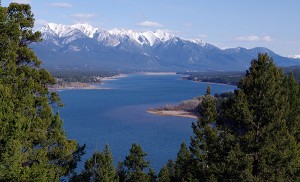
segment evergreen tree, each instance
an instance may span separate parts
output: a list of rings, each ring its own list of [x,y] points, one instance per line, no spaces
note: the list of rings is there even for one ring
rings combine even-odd
[[[158,181],[161,182],[170,182],[171,181],[169,171],[167,167],[166,166],[162,166],[164,167],[160,170],[158,177]]]
[[[73,171],[83,152],[84,147],[79,147],[76,141],[67,139],[62,127],[62,122],[58,113],[53,114],[52,107],[61,105],[58,94],[48,92],[48,85],[54,84],[55,80],[46,70],[39,67],[41,62],[34,53],[28,46],[31,42],[37,42],[41,41],[41,32],[33,32],[34,20],[30,5],[11,3],[8,8],[4,8],[0,7],[0,65],[0,117],[1,121],[0,126],[0,181],[58,181],[60,177],[70,174]]]
[[[111,152],[109,149],[108,145],[106,145],[104,150],[101,152],[95,152],[92,157],[92,158],[87,160],[85,163],[84,170],[80,173],[82,174],[73,176],[71,181],[86,181],[111,182],[115,182],[119,181],[117,171],[113,163],[113,157]]]
[[[251,66],[244,79],[243,78],[238,86],[239,90],[235,92],[235,97],[234,101],[228,104],[224,110],[223,120],[225,145],[229,156],[226,163],[228,167],[232,167],[236,162],[237,166],[223,175],[232,175],[230,180],[240,180],[243,178],[252,181],[299,181],[300,153],[299,143],[295,136],[295,132],[291,129],[290,122],[296,124],[295,121],[287,121],[288,118],[292,118],[291,111],[289,105],[289,95],[284,87],[284,77],[282,71],[276,68],[271,58],[266,54],[259,54],[257,59],[252,60]],[[236,174],[240,174],[237,178]]]
[[[156,182],[157,180],[157,176],[153,168],[149,168],[149,173],[148,174],[150,181],[151,182]]]
[[[100,167],[100,173],[99,177],[100,181],[106,182],[110,182],[119,181],[118,178],[117,172],[116,168],[113,163],[113,157],[111,152],[109,149],[108,145],[106,145],[104,150],[101,154]]]
[[[175,164],[173,160],[168,160],[167,164],[166,165],[166,166],[168,170],[170,180],[173,181],[175,180]]]
[[[163,167],[160,171],[158,175],[158,181],[171,181],[169,182],[177,181],[177,179],[175,173],[175,162],[172,160],[168,160],[168,162]]]
[[[120,182],[125,182],[126,178],[126,172],[123,162],[120,162],[119,160],[118,164],[117,171],[119,179]]]
[[[197,123],[193,123],[192,127],[194,135],[191,139],[190,148],[192,159],[193,169],[192,173],[193,173],[195,179],[198,179],[202,181],[213,181],[217,179],[217,176],[220,172],[221,163],[218,162],[222,159],[221,158],[220,152],[222,148],[222,145],[218,135],[216,124],[218,117],[215,98],[210,95],[211,91],[210,87],[208,87],[205,95],[202,101],[199,106],[199,117]]]
[[[291,75],[286,76],[284,80],[283,87],[285,93],[288,97],[287,103],[289,107],[289,111],[287,115],[286,122],[287,120],[287,126],[291,134],[294,135],[298,143],[300,142],[300,88],[299,84],[294,78],[293,74],[289,74]]]
[[[145,169],[148,168],[150,163],[144,159],[147,155],[144,151],[143,151],[141,146],[137,144],[133,144],[130,150],[130,152],[128,156],[127,155],[124,161],[124,165],[126,168],[126,181],[134,182],[145,181],[150,181],[150,179],[147,173],[144,172]]]
[[[180,147],[180,149],[177,155],[177,157],[174,168],[175,168],[175,181],[188,181],[189,177],[190,179],[192,175],[192,170],[190,170],[196,166],[191,166],[191,154],[188,148],[184,142],[183,142]]]
[[[239,141],[239,135],[243,135],[245,132],[245,123],[250,123],[252,116],[247,102],[246,101],[246,97],[244,93],[240,91],[235,91],[235,95],[234,99],[230,99],[222,109],[223,109],[221,117],[223,122],[227,118],[225,123],[223,123],[223,133],[222,131],[219,137],[223,140],[223,146],[222,151],[224,155],[223,162],[225,166],[222,177],[223,181],[253,181],[252,171],[251,167],[252,155],[245,155],[241,150],[241,146],[237,143],[242,141]]]

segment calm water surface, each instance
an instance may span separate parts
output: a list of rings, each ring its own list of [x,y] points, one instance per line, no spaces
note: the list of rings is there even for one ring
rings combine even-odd
[[[116,162],[124,160],[125,156],[129,154],[129,150],[133,142],[142,145],[144,151],[148,153],[147,159],[151,161],[151,166],[158,172],[161,167],[166,163],[168,159],[175,159],[181,143],[185,142],[189,145],[189,138],[192,134],[191,123],[197,120],[193,119],[174,117],[167,117],[152,115],[146,112],[147,109],[168,104],[176,104],[183,100],[187,100],[205,93],[208,83],[198,83],[180,79],[181,75],[140,75],[136,74],[115,80],[110,80],[106,81],[98,87],[111,88],[104,90],[64,90],[59,93],[65,105],[65,107],[59,111],[64,121],[64,127],[69,138],[75,139],[81,144],[86,144],[86,154],[83,158],[83,161],[90,157],[95,150],[103,150],[105,144],[109,144]],[[228,91],[232,91],[235,87],[233,86],[217,84],[211,84],[212,94]],[[83,168],[84,161],[78,167]]]

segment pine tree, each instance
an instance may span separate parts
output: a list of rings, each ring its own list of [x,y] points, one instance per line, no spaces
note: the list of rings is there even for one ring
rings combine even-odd
[[[194,178],[198,179],[201,181],[207,181],[205,180],[214,181],[217,177],[220,172],[221,163],[216,164],[221,160],[220,149],[222,148],[221,143],[219,139],[216,124],[218,117],[215,98],[210,95],[211,91],[210,87],[208,87],[206,93],[201,102],[199,108],[199,117],[197,123],[193,123],[192,127],[194,135],[191,139],[190,148],[194,170],[193,171]]]
[[[106,145],[104,150],[101,154],[100,166],[99,181],[108,182],[120,181],[118,179],[118,177],[117,172],[115,167],[113,163],[113,157],[111,152],[109,149],[108,145]]]
[[[157,176],[155,170],[153,168],[149,168],[149,174],[148,172],[149,180],[151,182],[156,182],[157,180]]]
[[[223,181],[254,181],[252,174],[252,170],[251,165],[253,156],[244,154],[239,143],[243,142],[239,136],[245,135],[245,125],[251,122],[252,118],[251,112],[247,103],[245,94],[240,91],[235,91],[235,95],[234,99],[229,100],[223,108],[221,117],[222,119],[226,118],[226,123],[223,123],[222,131],[219,137],[223,140],[223,146],[222,150],[224,158],[223,157],[223,162],[226,166],[223,171],[221,177]]]
[[[168,181],[173,182],[178,181],[178,180],[175,173],[175,162],[172,160],[168,160],[168,161],[163,167],[160,171],[158,175],[158,181]],[[185,145],[185,146],[186,147],[182,146],[182,151],[187,151],[185,150],[184,149],[184,148],[188,150],[186,146],[187,145],[183,144],[181,145]],[[190,159],[187,160],[187,165],[189,165],[188,163]],[[178,171],[177,171],[178,173],[180,172]],[[178,166],[179,168],[179,163]],[[181,151],[180,153],[182,153]],[[179,176],[178,174],[177,176]],[[190,157],[190,154],[189,155]],[[178,156],[179,158],[179,155]]]
[[[194,168],[194,166],[191,166],[191,154],[188,148],[184,142],[183,142],[180,147],[180,149],[177,155],[177,157],[174,168],[175,168],[175,181],[186,181],[191,177],[192,173],[191,167]]]
[[[170,182],[171,181],[169,171],[167,167],[166,166],[162,166],[164,167],[160,170],[158,177],[158,181],[161,182]]]
[[[132,144],[129,155],[125,157],[124,164],[127,170],[126,173],[126,181],[134,182],[145,181],[150,181],[150,177],[148,175],[144,170],[149,167],[150,162],[146,161],[145,160],[144,158],[148,155],[143,151],[141,146],[137,144]]]
[[[173,181],[175,180],[175,162],[172,160],[168,160],[168,163],[167,161],[166,166],[168,170],[170,180]]]
[[[298,143],[300,142],[300,88],[299,84],[294,78],[293,74],[289,74],[291,75],[286,76],[284,80],[283,87],[285,93],[288,97],[287,103],[289,107],[289,111],[287,115],[286,122],[287,120],[287,126],[291,134],[294,135]]]
[[[115,182],[119,181],[118,173],[117,172],[116,168],[113,163],[113,157],[108,145],[106,145],[104,150],[101,152],[96,151],[90,159],[86,160],[84,168],[84,170],[78,175],[75,174],[71,179],[71,181],[86,181],[111,182]]]
[[[227,167],[233,167],[235,162],[237,166],[223,175],[231,176],[231,180],[237,180],[246,179],[250,181],[295,181],[299,180],[299,167],[300,152],[299,143],[296,139],[287,120],[288,116],[290,112],[289,107],[289,97],[284,87],[284,77],[282,71],[275,67],[272,59],[266,54],[259,54],[257,59],[252,60],[250,68],[245,77],[238,86],[239,90],[235,92],[235,97],[234,101],[227,105],[224,111],[223,120],[225,145],[228,153]],[[238,177],[236,174],[240,174]]]
[[[70,174],[73,171],[83,152],[84,147],[79,147],[76,141],[67,139],[62,127],[62,122],[58,113],[53,114],[52,107],[61,105],[58,94],[48,92],[48,85],[54,84],[54,78],[44,69],[40,68],[41,62],[34,53],[28,46],[31,42],[37,42],[41,41],[41,32],[33,32],[34,20],[30,6],[15,3],[11,3],[8,8],[4,8],[0,7],[0,57],[1,61],[0,70],[0,92],[1,98],[0,117],[1,121],[0,126],[0,181],[58,181],[60,177]]]
[[[117,171],[119,179],[120,182],[125,182],[126,178],[126,172],[125,167],[123,163],[124,162],[119,161],[118,164]]]

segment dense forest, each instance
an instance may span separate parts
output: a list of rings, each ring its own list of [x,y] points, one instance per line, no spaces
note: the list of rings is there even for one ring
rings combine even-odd
[[[58,81],[71,82],[92,83],[101,83],[101,78],[110,77],[112,77],[117,75],[119,74],[115,72],[97,71],[72,71],[65,70],[63,71],[51,71],[51,73],[55,79],[56,77]]]
[[[201,82],[206,82],[219,83],[233,85],[238,85],[239,81],[245,76],[245,73],[243,72],[184,72],[180,74],[182,74],[187,75],[183,77],[183,79],[196,81]],[[296,80],[300,83],[300,67],[298,66],[294,66],[292,67],[286,67],[282,68],[283,72],[285,75],[289,75],[292,74]]]
[[[146,159],[147,154],[139,144],[133,144],[124,160],[115,165],[112,154],[107,144],[102,152],[95,152],[91,158],[86,161],[83,170],[76,173],[75,169],[83,154],[85,146],[81,146],[74,140],[67,139],[59,113],[54,113],[53,109],[62,105],[56,92],[49,92],[48,85],[53,85],[55,81],[54,77],[41,67],[41,62],[27,45],[31,43],[41,41],[41,32],[33,32],[34,20],[30,6],[13,3],[6,8],[0,8],[0,63],[0,181],[56,181],[68,179],[72,181],[130,181],[134,182],[147,181],[151,182],[204,181],[300,181],[300,86],[292,75],[284,75],[283,71],[277,68],[272,59],[266,54],[258,54],[258,58],[251,60],[251,66],[238,82],[237,87],[233,94],[225,94],[213,97],[209,86],[198,107],[198,120],[191,125],[192,134],[189,144],[181,143],[176,160],[169,160],[156,175],[150,164]]]
[[[49,89],[53,90],[66,89],[76,89],[91,88],[95,88],[95,87],[90,85],[97,84],[101,84],[102,79],[115,77],[118,73],[111,72],[97,71],[98,72],[94,71],[87,72],[89,71],[82,71],[61,70],[57,71],[52,71],[51,73],[52,75],[55,79],[55,85],[49,85]]]

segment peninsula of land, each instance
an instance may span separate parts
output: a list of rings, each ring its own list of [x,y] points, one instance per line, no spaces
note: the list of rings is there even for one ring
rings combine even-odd
[[[197,108],[200,102],[201,102],[201,98],[194,98],[194,99],[183,101],[178,105],[168,105],[161,107],[155,108],[151,108],[147,110],[147,112],[153,114],[161,116],[173,116],[177,117],[196,118],[194,119],[198,118],[197,113]]]
[[[128,75],[124,74],[117,74],[119,75],[107,76],[102,76],[104,77],[98,76],[94,76],[91,78],[80,79],[76,80],[72,80],[69,78],[65,79],[60,77],[56,78],[56,84],[49,86],[49,89],[52,90],[59,90],[78,89],[91,89],[95,90],[102,89],[110,89],[108,88],[100,87],[99,85],[103,84],[103,81],[108,80],[114,80],[120,78],[126,77]],[[71,77],[72,79],[74,78],[72,77]]]

